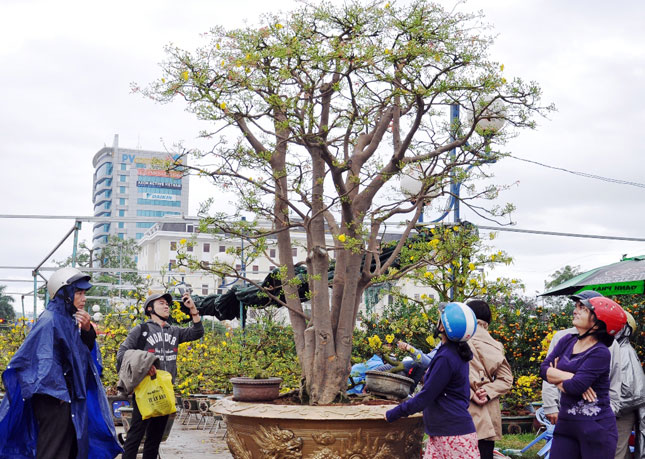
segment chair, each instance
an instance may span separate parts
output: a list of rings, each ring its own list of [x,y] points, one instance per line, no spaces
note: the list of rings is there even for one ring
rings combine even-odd
[[[536,418],[542,425],[538,431],[537,437],[521,450],[521,454],[525,452],[539,441],[544,440],[546,441],[545,445],[539,450],[537,454],[545,459],[549,459],[551,446],[553,437],[554,425],[550,423],[542,407],[535,412]],[[543,428],[545,430],[540,432]]]

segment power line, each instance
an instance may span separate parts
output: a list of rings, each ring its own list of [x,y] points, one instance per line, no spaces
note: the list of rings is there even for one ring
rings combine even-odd
[[[503,227],[497,227],[478,225],[474,225],[481,229],[497,231],[501,231],[533,234],[542,235],[558,236],[565,237],[586,238],[610,240],[632,241],[637,242],[645,242],[645,238],[626,237],[618,236],[611,236],[587,234],[546,231],[521,229],[517,228]]]
[[[630,181],[619,179],[610,178],[588,173],[570,170],[565,168],[553,166],[527,159],[509,155],[509,157],[517,160],[526,162],[541,166],[547,168],[557,170],[579,176],[603,181],[611,183],[634,186],[641,188],[645,188],[645,184],[637,182]]]

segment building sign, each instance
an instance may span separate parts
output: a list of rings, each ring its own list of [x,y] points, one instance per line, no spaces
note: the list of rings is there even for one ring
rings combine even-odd
[[[169,171],[154,169],[137,169],[139,176],[150,176],[165,177],[169,177],[177,179],[181,179],[183,175],[179,172],[173,171]]]
[[[127,154],[122,154],[121,162],[126,163],[136,163],[149,164],[158,163],[166,161],[175,163],[179,159],[180,155],[168,155],[165,157],[136,157],[135,155]],[[183,165],[183,159],[178,163]]]
[[[142,194],[145,199],[156,200],[169,201],[173,201],[177,200],[175,195],[170,195],[158,193],[150,193],[146,192]]]
[[[182,182],[174,182],[170,183],[164,182],[158,182],[147,180],[139,180],[135,183],[139,187],[154,187],[158,188],[177,189],[179,190],[182,189]]]

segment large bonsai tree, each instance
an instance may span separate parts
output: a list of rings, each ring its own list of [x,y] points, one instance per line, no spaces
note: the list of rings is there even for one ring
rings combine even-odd
[[[479,25],[480,16],[449,12],[425,0],[415,0],[400,8],[393,2],[350,2],[342,7],[314,1],[286,14],[265,16],[261,26],[230,30],[215,26],[207,36],[209,43],[192,52],[168,46],[162,77],[143,92],[162,103],[180,97],[199,119],[211,121],[213,127],[202,135],[214,141],[212,151],[194,151],[193,167],[198,174],[210,176],[216,185],[238,196],[237,210],[272,222],[270,230],[245,221],[236,226],[239,215],[208,214],[202,228],[243,235],[253,253],[272,254],[266,247],[267,236],[275,237],[284,293],[279,303],[288,308],[309,403],[328,404],[345,391],[350,365],[352,338],[362,293],[370,284],[395,279],[433,259],[432,245],[424,254],[394,265],[426,204],[451,192],[450,182],[466,182],[502,155],[491,152],[490,143],[501,144],[520,129],[533,126],[532,117],[549,108],[540,106],[538,85],[504,77],[503,66],[486,57],[491,40]],[[289,231],[296,228],[306,232],[306,264],[311,314],[305,314],[298,289],[300,283],[292,257],[293,240]],[[394,246],[387,247],[389,256],[382,257],[384,223],[401,215],[409,218]],[[399,177],[413,166],[423,185],[411,197],[397,192]],[[467,197],[494,197],[498,188],[469,188]],[[504,132],[487,129],[480,121],[506,120]],[[462,106],[463,117],[450,121],[449,106]],[[210,264],[211,271],[242,275],[241,271]],[[500,217],[511,208],[488,209]],[[330,262],[336,263],[332,280],[327,278]]]

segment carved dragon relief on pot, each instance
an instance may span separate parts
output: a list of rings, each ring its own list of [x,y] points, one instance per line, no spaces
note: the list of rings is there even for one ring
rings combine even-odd
[[[421,447],[420,440],[423,434],[423,428],[418,428],[408,433],[391,431],[384,435],[364,434],[361,429],[345,438],[338,438],[331,432],[313,433],[312,438],[315,443],[321,446],[312,453],[305,456],[302,452],[303,439],[290,430],[273,426],[268,428],[261,426],[259,432],[251,436],[251,440],[258,446],[263,458],[272,459],[382,459],[399,457],[404,450],[405,457],[420,457]],[[235,459],[252,459],[251,454],[247,451],[238,435],[229,430],[227,440],[229,448]]]

